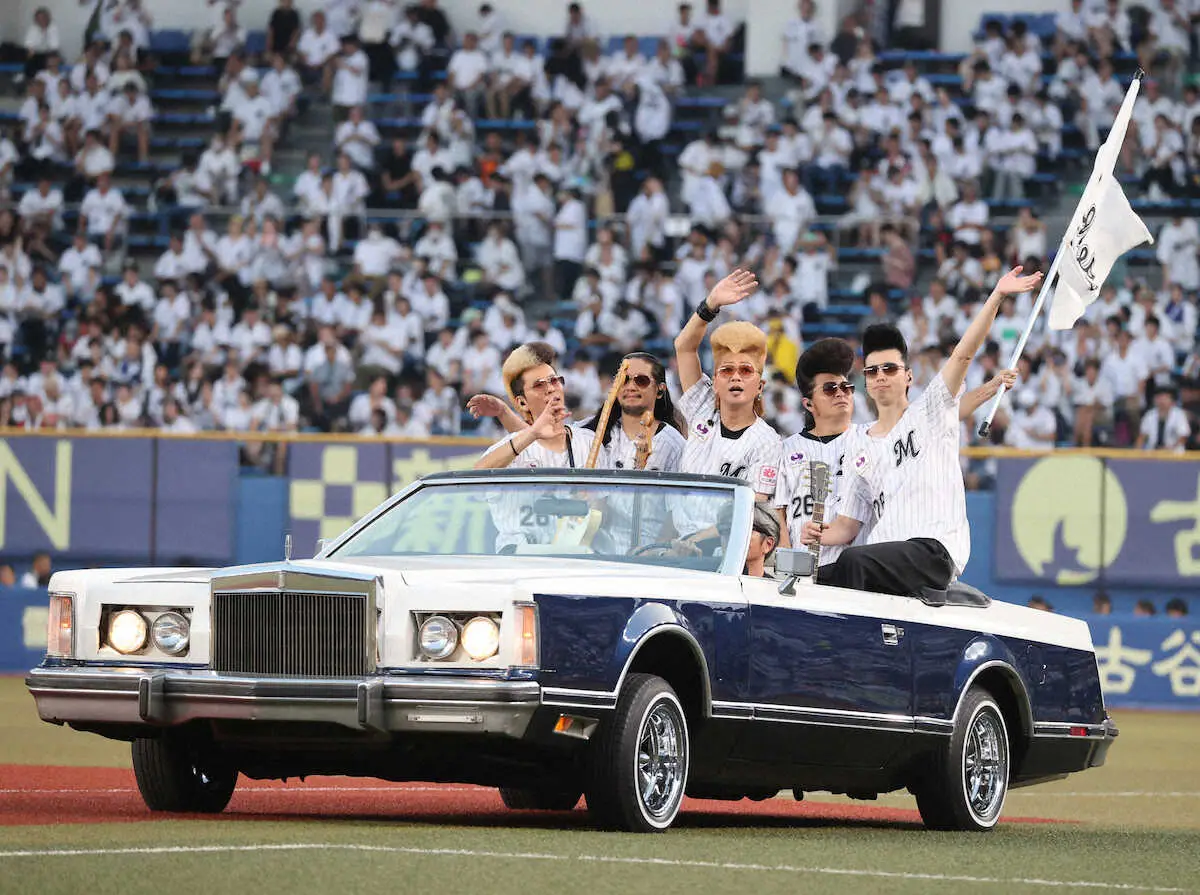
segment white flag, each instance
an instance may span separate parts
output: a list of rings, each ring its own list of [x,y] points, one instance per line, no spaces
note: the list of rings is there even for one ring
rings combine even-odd
[[[1116,261],[1122,254],[1143,243],[1153,243],[1152,235],[1132,208],[1113,172],[1121,150],[1141,81],[1136,77],[1131,85],[1107,139],[1098,152],[1092,174],[1059,249],[1061,256],[1058,281],[1049,311],[1049,326],[1055,330],[1069,330],[1099,295],[1100,289]]]

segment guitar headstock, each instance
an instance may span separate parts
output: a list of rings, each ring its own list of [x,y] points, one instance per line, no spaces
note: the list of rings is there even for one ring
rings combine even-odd
[[[818,461],[810,461],[810,477],[811,493],[815,502],[823,504],[828,496],[830,485],[830,466],[826,463]]]

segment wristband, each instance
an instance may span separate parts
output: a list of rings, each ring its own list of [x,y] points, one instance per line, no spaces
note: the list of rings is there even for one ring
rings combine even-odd
[[[509,441],[514,457],[518,457],[520,453],[517,449],[515,445],[515,438]]]
[[[706,323],[710,323],[716,319],[717,312],[708,306],[706,299],[698,304],[695,311],[696,316]]]

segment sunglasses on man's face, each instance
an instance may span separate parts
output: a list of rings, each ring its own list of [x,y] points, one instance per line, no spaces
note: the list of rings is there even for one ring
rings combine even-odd
[[[758,371],[753,365],[746,363],[739,364],[726,364],[719,367],[716,371],[718,378],[731,378],[736,374],[742,378],[747,379],[756,376]]]
[[[866,378],[869,379],[875,378],[881,375],[890,378],[894,376],[901,371],[907,369],[904,365],[892,362],[874,365],[865,367],[863,371]]]
[[[626,381],[641,389],[645,389],[650,387],[655,384],[655,380],[650,376],[646,374],[629,375]]]
[[[560,375],[536,380],[528,386],[527,390],[533,392],[543,392],[555,386],[561,388],[565,386],[565,378]]]
[[[843,394],[848,396],[854,394],[856,388],[854,384],[848,381],[844,381],[839,383],[829,382],[824,383],[820,389],[821,393],[827,397],[832,397],[840,391]]]

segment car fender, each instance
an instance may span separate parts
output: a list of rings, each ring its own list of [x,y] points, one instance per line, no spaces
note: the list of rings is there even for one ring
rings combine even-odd
[[[963,649],[955,672],[954,705],[951,721],[957,724],[965,695],[979,678],[986,674],[990,676],[998,672],[1008,686],[1015,700],[1023,735],[1028,736],[1033,729],[1031,689],[1022,669],[1022,657],[1017,656],[1003,641],[992,635],[982,634],[975,638]]]
[[[664,637],[678,638],[686,643],[699,667],[702,689],[702,710],[705,717],[711,716],[711,683],[708,660],[686,617],[673,606],[657,602],[646,602],[639,606],[630,617],[619,641],[617,653],[613,658],[613,670],[616,680],[614,693],[619,693],[626,677],[637,658],[647,646]]]

